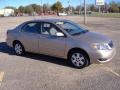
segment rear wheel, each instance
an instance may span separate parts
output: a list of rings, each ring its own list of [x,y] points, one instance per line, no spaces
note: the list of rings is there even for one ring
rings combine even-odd
[[[83,68],[87,66],[89,60],[84,52],[80,51],[72,51],[69,56],[69,60],[71,64],[75,67],[79,69]]]
[[[14,50],[17,55],[24,55],[25,51],[24,47],[23,46],[20,42],[16,42],[15,44],[14,42]]]

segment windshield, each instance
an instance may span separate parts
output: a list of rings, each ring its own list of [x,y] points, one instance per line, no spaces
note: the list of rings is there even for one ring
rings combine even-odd
[[[61,27],[71,35],[77,35],[88,32],[88,30],[87,30],[72,22],[66,21],[60,21],[55,23]]]

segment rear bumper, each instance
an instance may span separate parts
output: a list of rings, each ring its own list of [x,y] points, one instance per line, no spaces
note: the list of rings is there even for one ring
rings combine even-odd
[[[7,45],[11,47],[13,47],[12,42],[13,41],[7,38],[6,41]]]
[[[91,63],[104,63],[109,62],[112,58],[113,60],[113,56],[114,57],[116,53],[116,49],[114,48],[111,50],[99,50],[93,53],[91,51],[90,57]]]

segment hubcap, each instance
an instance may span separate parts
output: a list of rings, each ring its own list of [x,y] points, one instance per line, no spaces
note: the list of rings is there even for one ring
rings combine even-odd
[[[23,51],[21,45],[19,44],[15,44],[15,52],[20,55],[20,53],[21,55]]]
[[[71,58],[71,60],[74,65],[80,67],[78,66],[83,66],[85,62],[85,59],[83,55],[79,53],[74,53]]]

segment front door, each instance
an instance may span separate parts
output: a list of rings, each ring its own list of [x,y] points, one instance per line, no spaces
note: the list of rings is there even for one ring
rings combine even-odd
[[[54,24],[43,22],[42,25],[41,36],[39,42],[39,50],[43,53],[54,56],[63,57],[64,57],[66,42],[66,38],[64,37],[60,37],[56,36],[57,31],[58,32],[61,32],[61,30],[56,26]]]

